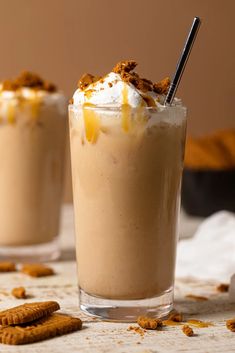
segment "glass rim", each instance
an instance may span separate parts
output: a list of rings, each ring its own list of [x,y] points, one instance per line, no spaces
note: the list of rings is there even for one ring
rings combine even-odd
[[[107,105],[95,105],[87,106],[82,104],[78,105],[73,104],[69,104],[68,107],[69,110],[79,110],[86,109],[100,111],[104,111],[104,110],[112,112],[121,112],[124,106],[124,105],[117,106]],[[170,105],[165,105],[167,106],[161,105],[160,109],[158,106],[154,107],[147,106],[133,107],[129,105],[127,106],[133,111],[137,111],[141,108],[142,111],[159,113],[165,111],[172,111],[176,108],[180,108],[184,111],[187,111],[187,109],[184,105],[180,104],[174,104]]]

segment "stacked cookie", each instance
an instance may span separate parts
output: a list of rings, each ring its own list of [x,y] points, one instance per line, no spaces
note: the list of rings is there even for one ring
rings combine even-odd
[[[62,314],[55,314],[53,313],[61,308],[58,303],[54,301],[47,301],[45,302],[38,302],[28,303],[9,309],[0,312],[0,343],[16,345],[31,343],[47,339],[82,329],[82,321],[78,318],[77,318]]]

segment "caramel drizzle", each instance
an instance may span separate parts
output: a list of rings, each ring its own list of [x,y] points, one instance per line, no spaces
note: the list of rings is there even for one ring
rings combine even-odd
[[[83,115],[85,130],[86,137],[87,141],[93,144],[96,143],[99,135],[101,122],[99,117],[94,110],[88,108],[94,106],[90,103],[84,103],[83,108]]]
[[[171,320],[167,319],[169,320],[165,320],[162,322],[164,326],[175,326],[184,325],[186,323],[199,328],[206,328],[215,325],[211,322],[203,321],[194,319],[190,319],[185,322],[178,322]]]
[[[13,105],[11,104],[9,104],[7,110],[7,120],[9,124],[14,124],[15,122],[15,110]]]
[[[130,122],[131,124],[130,117],[130,108],[128,100],[128,91],[127,84],[124,83],[123,89],[122,92],[122,101],[123,103],[121,109],[122,112],[121,125],[124,132],[128,132],[130,129]]]
[[[214,326],[215,325],[211,322],[206,322],[206,321],[204,322],[200,320],[192,319],[191,319],[187,321],[187,323],[200,328],[205,328],[210,326]]]

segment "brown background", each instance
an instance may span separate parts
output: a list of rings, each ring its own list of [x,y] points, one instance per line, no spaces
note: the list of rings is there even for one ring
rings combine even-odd
[[[110,70],[115,63],[121,59],[132,58],[139,62],[139,72],[145,77],[158,80],[174,72],[177,60],[194,16],[200,16],[203,22],[178,93],[188,108],[188,132],[195,134],[202,134],[218,128],[235,127],[235,106],[234,102],[235,82],[234,67],[235,51],[234,47],[235,27],[234,22],[235,0],[92,0],[0,0],[0,25],[1,55],[0,78],[12,77],[23,69],[33,70],[58,84],[69,98],[75,88],[79,76],[84,72],[103,74]],[[68,171],[65,199],[70,200],[70,177]]]

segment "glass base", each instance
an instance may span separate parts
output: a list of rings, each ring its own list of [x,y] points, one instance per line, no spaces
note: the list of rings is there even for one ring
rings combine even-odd
[[[173,288],[171,288],[158,296],[146,299],[136,300],[121,300],[105,299],[93,296],[85,292],[81,289],[79,289],[79,295],[80,307],[84,312],[88,314],[106,321],[127,322],[135,322],[139,316],[146,316],[156,318],[161,318],[166,316],[172,311],[173,307]]]
[[[8,260],[18,262],[43,262],[55,260],[59,258],[60,254],[60,250],[58,241],[58,237],[52,241],[48,243],[39,244],[27,246],[19,246],[15,247],[11,246],[0,246],[0,261]]]

